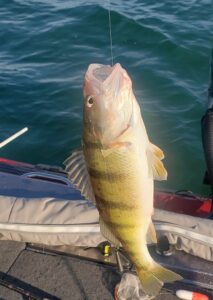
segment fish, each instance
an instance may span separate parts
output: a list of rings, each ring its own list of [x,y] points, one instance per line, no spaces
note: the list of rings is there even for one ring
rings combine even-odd
[[[73,152],[65,162],[66,168],[69,178],[76,188],[80,190],[82,195],[95,204],[99,212],[101,233],[116,247],[123,247],[134,265],[143,289],[149,296],[156,296],[165,282],[171,282],[182,279],[181,276],[157,264],[152,258],[147,247],[147,238],[150,238],[153,243],[157,243],[156,233],[151,219],[153,212],[153,202],[154,180],[167,180],[167,172],[162,162],[164,154],[160,148],[150,142],[147,133],[142,117],[140,107],[133,92],[132,83],[127,71],[117,62],[114,66],[98,64],[90,64],[84,78],[83,89],[84,102],[83,107],[83,123],[82,148]]]

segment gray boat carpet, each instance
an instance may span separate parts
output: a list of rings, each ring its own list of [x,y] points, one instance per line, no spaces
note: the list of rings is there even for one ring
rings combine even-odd
[[[24,282],[27,290],[28,285],[39,297],[39,290],[43,292],[40,294],[42,300],[42,294],[46,293],[50,295],[49,299],[74,300],[112,300],[114,299],[113,295],[116,284],[120,281],[120,275],[115,268],[80,259],[67,256],[53,255],[42,253],[38,253],[25,249],[25,244],[11,241],[0,241],[0,276],[2,272],[7,273],[9,278],[14,278],[14,284],[19,282]],[[3,286],[0,283],[0,300],[18,300],[29,299],[29,298]],[[178,298],[165,290],[162,290],[161,294],[155,298],[157,300],[177,300]],[[182,284],[179,288],[183,288]]]

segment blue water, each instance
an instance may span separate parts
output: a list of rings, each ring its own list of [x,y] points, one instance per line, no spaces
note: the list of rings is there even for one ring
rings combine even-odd
[[[73,1],[57,0],[0,0],[0,140],[4,139],[25,126],[29,126],[29,132],[1,150],[0,156],[16,160],[34,163],[45,163],[61,165],[72,149],[80,146],[82,123],[82,83],[84,74],[89,64],[95,62],[107,64],[111,62],[110,51],[108,13],[109,1],[89,1],[77,0]],[[128,1],[111,0],[112,37],[114,62],[120,62],[127,70],[131,76],[136,97],[140,103],[145,124],[151,141],[163,149],[165,153],[165,165],[169,174],[168,182],[158,184],[161,188],[178,189],[188,189],[198,193],[209,193],[209,189],[204,187],[202,183],[205,167],[200,134],[200,120],[206,108],[207,91],[209,79],[209,61],[212,44],[213,18],[211,0],[166,1],[134,0]]]

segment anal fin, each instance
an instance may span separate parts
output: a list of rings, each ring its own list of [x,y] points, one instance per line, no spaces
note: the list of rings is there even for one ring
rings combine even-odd
[[[99,220],[100,226],[100,230],[103,236],[111,243],[116,247],[117,247],[117,248],[121,246],[121,243],[120,242],[115,236],[112,232],[109,227],[100,216]]]

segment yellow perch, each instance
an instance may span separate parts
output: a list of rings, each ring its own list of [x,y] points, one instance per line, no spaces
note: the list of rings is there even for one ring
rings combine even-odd
[[[132,83],[126,71],[118,63],[112,67],[105,65],[91,64],[86,73],[84,83],[84,116],[82,150],[76,151],[65,161],[66,167],[70,179],[86,198],[91,200],[97,207],[100,215],[100,226],[102,234],[116,246],[122,246],[127,252],[135,267],[144,291],[151,296],[157,295],[165,282],[171,282],[182,279],[179,275],[162,267],[154,262],[147,249],[147,234],[156,243],[156,234],[151,219],[153,211],[153,179],[163,180],[167,179],[167,173],[161,161],[164,157],[162,150],[150,143],[141,115],[140,108],[132,90]]]

